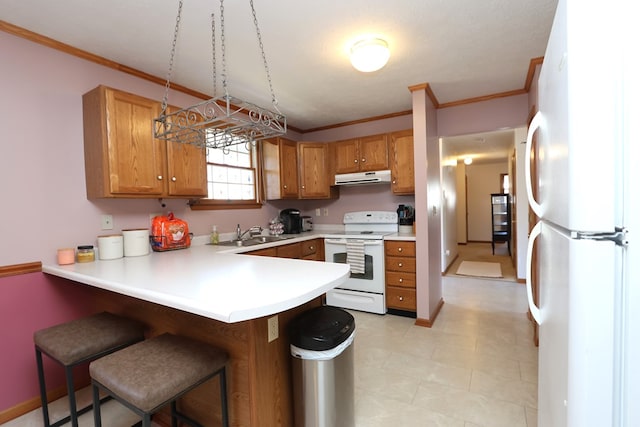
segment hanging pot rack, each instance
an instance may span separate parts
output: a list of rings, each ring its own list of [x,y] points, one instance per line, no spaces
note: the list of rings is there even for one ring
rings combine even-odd
[[[211,14],[213,89],[213,98],[175,111],[168,108],[168,97],[183,4],[183,0],[179,3],[170,56],[169,67],[160,117],[154,119],[154,136],[162,140],[190,144],[202,147],[224,149],[237,144],[254,144],[261,140],[285,134],[287,129],[286,116],[281,113],[278,108],[255,11],[253,0],[249,0],[259,45],[268,82],[274,111],[243,100],[228,93],[226,63],[226,52],[224,26],[224,0],[220,0],[221,46],[222,52],[222,85],[224,94],[217,97],[216,43],[215,16]]]

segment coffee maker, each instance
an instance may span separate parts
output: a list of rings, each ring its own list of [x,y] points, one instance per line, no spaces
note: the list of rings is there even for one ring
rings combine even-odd
[[[283,224],[284,234],[297,234],[302,232],[302,219],[299,209],[289,208],[281,211],[279,215],[280,222]]]

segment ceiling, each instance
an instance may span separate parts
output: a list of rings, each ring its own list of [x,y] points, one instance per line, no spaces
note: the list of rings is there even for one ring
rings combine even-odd
[[[411,110],[410,86],[428,82],[439,104],[523,89],[531,59],[544,55],[557,0],[348,0],[254,0],[255,7],[276,99],[290,126],[305,131],[330,125]],[[163,78],[167,75],[178,0],[0,0],[0,19],[132,68]],[[230,94],[265,107],[271,107],[271,98],[248,1],[232,0],[224,3],[225,36],[228,90]],[[172,82],[209,95],[213,95],[210,12],[220,13],[218,1],[184,0]],[[363,34],[377,35],[387,40],[391,50],[391,60],[381,71],[362,74],[351,67],[348,57],[349,45]],[[220,95],[221,50],[218,45],[217,74]],[[220,25],[218,21],[216,39],[220,41]]]

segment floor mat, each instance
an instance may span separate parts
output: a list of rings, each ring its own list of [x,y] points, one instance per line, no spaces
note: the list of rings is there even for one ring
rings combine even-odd
[[[503,277],[500,263],[489,262],[463,261],[458,268],[456,272],[457,275],[480,277],[501,278]]]

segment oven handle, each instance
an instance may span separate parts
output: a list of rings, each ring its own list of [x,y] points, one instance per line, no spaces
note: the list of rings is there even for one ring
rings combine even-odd
[[[347,243],[347,239],[334,239],[329,238],[325,239],[325,244],[331,244],[346,245]],[[364,243],[365,246],[379,246],[383,244],[383,240],[365,240]]]

